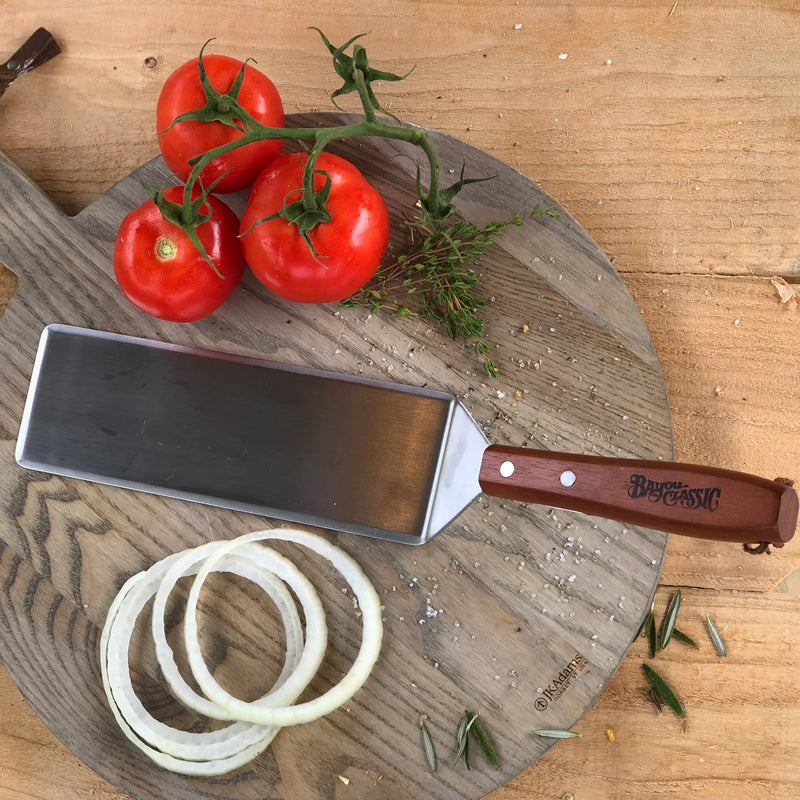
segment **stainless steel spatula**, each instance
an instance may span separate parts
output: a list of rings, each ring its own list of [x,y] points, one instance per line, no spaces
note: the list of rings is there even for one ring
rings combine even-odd
[[[43,330],[15,454],[23,467],[412,544],[424,543],[440,531],[481,493],[578,511],[670,532],[720,540],[782,544],[794,536],[799,498],[787,484],[737,472],[693,465],[575,455],[490,445],[464,407],[450,394],[55,324]]]

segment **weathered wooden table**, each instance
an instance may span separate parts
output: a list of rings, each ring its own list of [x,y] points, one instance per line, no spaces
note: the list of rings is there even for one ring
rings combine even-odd
[[[101,4],[36,4],[6,12],[0,51],[9,55],[40,24],[52,30],[64,53],[5,92],[0,111],[0,147],[69,214],[79,212],[116,181],[158,153],[152,128],[155,99],[166,75],[213,35],[217,51],[255,58],[281,88],[289,111],[328,110],[333,83],[328,58],[307,25],[319,25],[336,42],[370,30],[369,45],[391,69],[418,64],[413,80],[383,87],[391,111],[405,120],[442,130],[492,154],[536,181],[571,212],[611,258],[641,310],[665,373],[678,458],[774,476],[797,477],[800,311],[780,297],[776,283],[800,279],[798,93],[800,22],[793,2],[762,2],[743,7],[689,3],[473,5],[405,2],[367,13],[323,3],[312,14],[301,4],[250,5],[233,0],[206,6],[143,3],[117,6],[110,15]],[[661,670],[682,695],[690,715],[685,728],[668,713],[659,718],[644,695],[640,664],[647,657],[645,642],[637,643],[593,709],[576,725],[583,738],[560,743],[520,777],[496,792],[495,798],[587,798],[795,796],[800,790],[800,658],[794,622],[800,598],[774,589],[800,562],[797,542],[768,556],[746,557],[738,547],[671,537],[656,599],[659,613],[676,587],[683,589],[682,628],[704,644],[700,652],[672,646],[658,657]],[[10,798],[124,797],[74,758],[35,717],[5,671],[0,671],[0,794]],[[722,660],[703,637],[706,612],[721,626],[730,654]],[[16,288],[13,274],[0,271],[0,306]]]

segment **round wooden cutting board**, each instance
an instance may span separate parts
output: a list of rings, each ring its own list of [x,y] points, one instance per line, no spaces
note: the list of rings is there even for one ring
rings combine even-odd
[[[525,226],[511,228],[479,263],[492,355],[500,377],[488,378],[470,347],[453,342],[429,321],[337,307],[294,305],[274,298],[250,276],[221,311],[198,323],[182,325],[150,319],[128,303],[115,284],[111,262],[115,231],[123,216],[146,198],[140,180],[159,186],[167,170],[158,158],[123,180],[76,217],[65,217],[8,161],[0,157],[0,260],[19,275],[19,287],[0,323],[0,657],[29,703],[64,744],[106,779],[139,800],[215,798],[445,800],[480,798],[526,769],[556,741],[533,734],[536,729],[569,728],[590,708],[626,654],[656,587],[667,538],[662,534],[563,511],[480,497],[437,538],[419,548],[326,532],[359,561],[383,598],[385,635],[381,658],[369,680],[348,705],[317,722],[282,730],[268,751],[237,772],[216,778],[187,778],[157,768],[122,736],[112,717],[101,684],[97,642],[109,604],[125,579],[175,550],[280,524],[251,515],[21,469],[13,458],[37,341],[45,324],[60,322],[446,390],[460,398],[492,442],[600,455],[673,458],[670,418],[660,367],[637,307],[610,263],[583,229],[530,181],[493,158],[448,136],[430,131],[448,185],[466,163],[468,176],[493,176],[462,191],[457,207],[476,224],[523,213]],[[246,587],[220,580],[205,599],[208,661],[232,688],[245,679],[249,692],[265,691],[280,659],[273,613]],[[383,139],[352,141],[331,149],[355,161],[388,201],[398,248],[400,221],[414,213],[416,153],[407,146]],[[358,648],[360,626],[342,580],[308,559],[330,617],[329,659],[308,692],[319,693],[337,679]],[[146,705],[169,722],[184,719],[164,688],[143,636],[130,654],[132,669]],[[500,769],[492,768],[473,747],[472,770],[453,762],[456,730],[465,709],[478,713],[498,752]],[[427,768],[418,723],[424,714],[440,761],[435,774]],[[343,115],[291,116],[286,125],[341,124]],[[536,205],[556,208],[560,216],[527,217]],[[263,641],[264,656],[252,655],[257,641]]]

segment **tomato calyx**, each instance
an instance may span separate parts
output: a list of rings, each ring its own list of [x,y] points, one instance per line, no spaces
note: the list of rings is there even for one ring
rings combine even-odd
[[[212,39],[205,42],[200,51],[198,62],[199,79],[206,99],[206,105],[200,108],[185,112],[177,116],[167,128],[158,134],[162,137],[173,127],[178,123],[191,121],[208,123],[219,122],[246,134],[256,122],[242,107],[238,102],[238,97],[244,78],[246,66],[254,60],[249,58],[245,61],[227,92],[220,92],[212,84],[208,76],[203,59],[204,51]]]
[[[332,221],[332,215],[327,209],[327,203],[332,187],[332,181],[330,176],[326,171],[313,169],[305,171],[303,188],[295,190],[285,197],[283,207],[274,213],[256,221],[239,235],[244,236],[258,225],[279,218],[283,219],[296,226],[299,234],[305,242],[312,256],[318,263],[322,264],[322,256],[317,252],[310,238],[310,233],[319,223],[326,223]],[[316,189],[314,178],[317,174],[324,178],[324,183],[321,189]],[[301,191],[301,199],[289,203],[289,196]]]
[[[452,203],[455,197],[466,185],[483,182],[492,179],[497,176],[478,177],[472,178],[465,177],[466,164],[462,164],[462,168],[458,179],[448,187],[439,190],[435,198],[423,189],[419,167],[417,168],[416,179],[417,192],[426,223],[430,224],[435,228],[454,214],[456,210]]]
[[[358,92],[368,120],[376,110],[399,122],[398,118],[380,105],[372,89],[371,83],[376,80],[393,82],[403,80],[415,70],[414,66],[403,76],[373,68],[369,64],[366,49],[362,46],[354,43],[352,56],[344,52],[352,44],[367,35],[362,33],[353,37],[339,47],[334,46],[319,28],[311,26],[321,37],[325,45],[333,57],[334,70],[345,83],[330,95],[331,102],[338,108],[335,99],[340,96],[354,92]]]
[[[167,200],[164,194],[166,187],[155,190],[142,181],[142,185],[166,221],[183,231],[196,249],[220,279],[226,280],[210,257],[198,235],[197,230],[201,225],[211,220],[213,213],[207,200],[217,181],[206,188],[201,187],[194,197],[179,203]],[[158,258],[163,261],[168,261],[175,257],[176,246],[174,241],[162,236],[156,244]]]

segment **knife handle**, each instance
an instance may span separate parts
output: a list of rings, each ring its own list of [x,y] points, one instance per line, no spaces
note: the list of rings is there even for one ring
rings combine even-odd
[[[60,53],[60,48],[50,32],[44,28],[39,27],[9,59],[0,63],[0,95],[18,77],[30,71],[43,64]]]
[[[16,69],[18,75],[22,75],[43,64],[60,53],[60,48],[53,36],[47,29],[40,27],[27,39],[6,64],[6,68],[15,69],[9,63],[19,65]]]
[[[561,508],[690,537],[745,543],[768,543],[781,546],[794,536],[798,515],[798,495],[790,485],[745,473],[709,467],[667,462],[568,454],[492,444],[484,453],[479,475],[480,488],[486,495]]]

